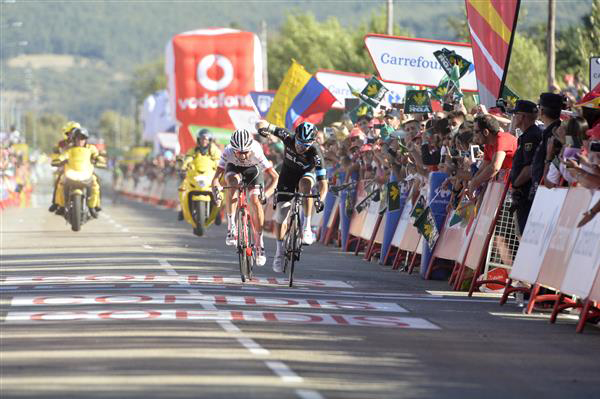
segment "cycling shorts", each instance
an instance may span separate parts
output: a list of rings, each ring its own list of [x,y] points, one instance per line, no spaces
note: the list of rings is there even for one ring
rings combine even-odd
[[[307,177],[311,179],[313,184],[317,181],[316,176],[314,172],[308,172],[304,173],[295,171],[284,167],[281,172],[279,178],[277,186],[277,192],[296,192],[298,187],[299,182],[303,177]],[[289,202],[293,197],[288,194],[281,194],[277,193],[277,202]]]
[[[260,186],[263,186],[264,182],[264,176],[262,170],[259,169],[258,165],[248,166],[250,167],[240,166],[235,165],[232,163],[227,163],[225,170],[225,177],[236,176],[239,184],[240,180],[239,175],[242,183],[250,185],[254,185],[255,189],[250,193],[253,194],[258,195]]]

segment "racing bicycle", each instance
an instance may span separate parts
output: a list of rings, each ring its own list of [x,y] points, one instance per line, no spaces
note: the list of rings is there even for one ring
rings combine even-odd
[[[302,250],[302,228],[300,214],[302,199],[307,198],[316,198],[315,209],[323,208],[320,199],[319,194],[305,194],[298,192],[276,192],[273,198],[277,198],[277,194],[293,196],[291,203],[290,216],[288,220],[288,228],[284,240],[285,253],[284,258],[284,267],[283,272],[288,274],[289,287],[293,287],[293,278],[295,263],[300,260],[300,254]],[[276,206],[276,201],[274,201],[274,209]]]
[[[255,242],[255,230],[249,213],[247,199],[249,191],[255,189],[255,184],[248,184],[246,183],[242,185],[226,186],[222,189],[231,189],[238,190],[239,194],[237,204],[237,209],[235,218],[237,231],[237,243],[236,245],[238,254],[241,280],[242,282],[251,281],[253,277],[253,269],[256,262],[257,250],[257,246]],[[261,185],[259,198],[264,202],[263,188]]]

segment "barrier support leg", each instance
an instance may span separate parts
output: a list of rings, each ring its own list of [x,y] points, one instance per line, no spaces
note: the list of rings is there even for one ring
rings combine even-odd
[[[500,306],[504,305],[507,301],[510,294],[514,292],[519,292],[528,293],[530,292],[530,288],[524,287],[514,287],[512,286],[512,282],[513,280],[509,278],[507,282],[506,283],[504,291],[500,301]]]
[[[437,257],[435,257],[432,253],[432,255],[429,262],[427,271],[425,277],[426,280],[428,280],[431,278],[432,270],[435,259],[437,259]]]
[[[376,220],[376,222],[372,233],[365,252],[365,256],[364,259],[369,261],[375,244],[375,239],[380,226],[381,222],[383,218],[383,215],[379,214]]]
[[[392,255],[393,249],[396,247],[390,246],[383,261],[383,265],[387,265],[389,260],[389,259]],[[394,253],[394,259],[395,257],[397,253]]]
[[[557,317],[560,312],[566,309],[571,308],[577,308],[582,306],[580,301],[575,301],[565,296],[565,294],[560,293],[554,305],[552,313],[550,319],[550,323],[555,323]]]
[[[582,333],[586,323],[589,318],[600,317],[600,308],[595,308],[593,302],[589,298],[584,301],[583,307],[581,311],[579,320],[576,329],[576,333]]]
[[[396,270],[399,269],[400,263],[403,259],[402,256],[402,251],[399,247],[396,253],[396,255],[392,264],[392,270]]]
[[[526,310],[526,314],[531,314],[532,311],[535,303],[536,302],[536,298],[539,292],[540,287],[537,283],[532,286],[530,297]]]
[[[417,252],[415,251],[413,254],[410,264],[408,268],[408,274],[412,274],[413,270],[414,270],[416,257],[418,256]]]
[[[333,238],[334,232],[335,234],[338,230],[339,218],[339,211],[337,208],[335,212],[334,211],[333,221],[330,227],[326,229],[326,231],[324,241],[324,245],[327,245],[326,246],[330,244]]]
[[[361,250],[361,248],[363,245],[363,239],[360,237],[358,237],[353,240],[357,243],[356,244],[354,252],[354,255],[357,256]],[[349,239],[348,241],[350,241]]]

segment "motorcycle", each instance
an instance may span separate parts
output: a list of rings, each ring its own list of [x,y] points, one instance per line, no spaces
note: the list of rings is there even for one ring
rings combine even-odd
[[[203,236],[206,228],[217,219],[217,225],[220,209],[213,199],[213,194],[211,190],[211,184],[215,171],[215,166],[214,161],[207,156],[197,155],[187,166],[186,174],[182,184],[179,189],[179,198],[184,220],[193,227],[193,233],[198,236]]]
[[[73,147],[67,150],[68,158],[64,167],[65,219],[71,226],[72,231],[79,231],[82,225],[90,219],[91,215],[88,206],[88,200],[91,194],[91,187],[93,183],[94,175],[94,166],[91,161],[91,149],[84,147]]]

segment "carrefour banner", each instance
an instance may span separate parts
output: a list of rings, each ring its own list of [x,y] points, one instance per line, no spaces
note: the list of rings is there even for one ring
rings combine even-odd
[[[345,72],[333,70],[320,69],[315,74],[316,79],[328,89],[335,97],[336,101],[332,106],[332,108],[344,109],[345,99],[357,98],[351,92],[349,86],[361,91],[366,85],[371,76],[362,74]],[[384,82],[387,91],[386,94],[381,100],[381,104],[388,106],[394,103],[401,103],[403,102],[406,89],[405,85]]]
[[[167,43],[165,68],[168,78],[168,88],[175,117],[181,125],[199,125],[233,129],[234,125],[229,116],[228,110],[235,109],[254,111],[250,91],[263,90],[261,48],[259,40],[254,33],[225,28],[213,28],[182,33],[175,36]],[[183,129],[179,136],[182,152],[195,144],[187,129]]]
[[[366,34],[365,43],[374,64],[381,78],[385,81],[409,85],[437,87],[441,79],[448,76],[434,55],[435,52],[445,48],[456,53],[471,63],[469,70],[460,80],[461,90],[474,92],[478,90],[473,59],[472,47],[466,43],[459,43],[374,34]]]

